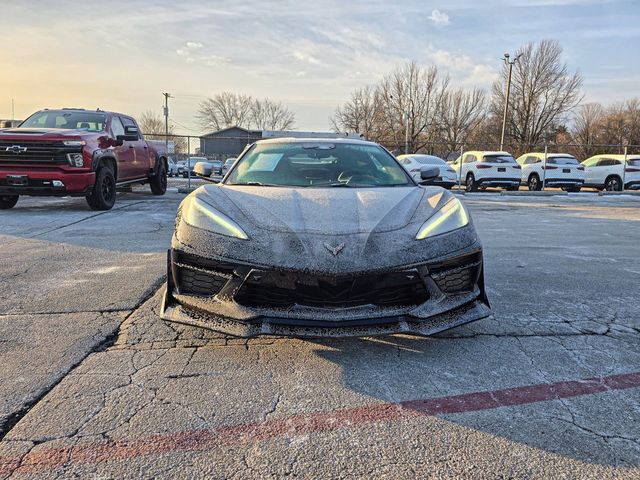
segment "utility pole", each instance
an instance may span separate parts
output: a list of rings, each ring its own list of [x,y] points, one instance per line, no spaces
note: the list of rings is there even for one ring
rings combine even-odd
[[[169,116],[168,99],[172,96],[168,93],[162,93],[165,98],[164,114],[165,118],[165,148],[168,153],[168,139],[169,131],[168,118]]]
[[[504,142],[506,123],[510,93],[512,73],[512,69],[514,64],[515,64],[522,54],[518,55],[511,61],[509,60],[510,56],[510,53],[505,53],[503,59],[504,63],[509,66],[507,86],[504,108],[502,126],[501,138],[500,147],[500,151],[503,151],[504,146]]]

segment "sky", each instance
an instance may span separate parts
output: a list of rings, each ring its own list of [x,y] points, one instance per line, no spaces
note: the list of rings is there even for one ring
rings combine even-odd
[[[357,88],[373,83],[406,61],[413,60],[424,66],[435,64],[456,86],[488,88],[498,75],[503,52],[512,52],[527,42],[548,38],[560,40],[568,67],[583,74],[585,101],[613,102],[640,95],[640,0],[454,0],[360,1],[326,0],[306,1],[156,0],[100,1],[0,0],[0,118],[11,118],[13,98],[16,118],[23,118],[41,108],[77,107],[113,110],[137,116],[148,110],[162,113],[163,92],[170,92],[170,118],[178,134],[202,134],[194,117],[200,101],[224,90],[282,101],[296,113],[296,128],[308,130],[329,130],[329,116]]]

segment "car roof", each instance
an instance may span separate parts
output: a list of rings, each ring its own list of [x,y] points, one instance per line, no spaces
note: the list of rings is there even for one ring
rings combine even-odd
[[[547,152],[547,158],[553,157],[556,158],[563,158],[561,157],[570,158],[576,158],[572,155],[567,153],[551,153]],[[544,157],[544,152],[529,152],[521,155],[519,158],[521,158],[525,156],[533,156],[540,157],[540,158]]]
[[[508,152],[504,151],[468,151],[463,153],[463,155],[470,154],[489,155],[503,155],[510,156],[512,155]]]
[[[110,115],[115,115],[128,117],[133,119],[133,116],[131,115],[121,113],[112,111],[108,111],[100,109],[93,110],[80,108],[47,108],[40,110],[35,113],[46,112],[62,112],[85,113],[98,113]]]
[[[402,158],[412,158],[410,157],[419,158],[431,158],[435,159],[444,160],[440,157],[435,155],[425,154],[402,154],[395,157],[399,159]]]
[[[332,144],[344,144],[367,145],[378,146],[378,143],[363,140],[344,138],[337,137],[335,138],[309,138],[287,137],[278,137],[274,138],[264,139],[256,141],[256,144],[267,144],[290,143],[310,143],[317,144],[321,143]]]
[[[585,161],[595,158],[609,158],[617,160],[624,160],[624,155],[622,154],[597,154],[599,155],[594,155],[584,160]],[[635,160],[640,159],[640,155],[627,155],[627,160]]]

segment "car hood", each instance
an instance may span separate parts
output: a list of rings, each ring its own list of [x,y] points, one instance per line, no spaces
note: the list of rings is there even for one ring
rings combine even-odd
[[[292,188],[272,187],[226,186],[205,186],[207,202],[213,204],[230,203],[237,208],[252,225],[261,229],[276,232],[294,232],[300,234],[340,235],[390,231],[403,228],[410,222],[423,198],[425,190],[417,186],[385,188]],[[228,207],[222,206],[224,212]]]

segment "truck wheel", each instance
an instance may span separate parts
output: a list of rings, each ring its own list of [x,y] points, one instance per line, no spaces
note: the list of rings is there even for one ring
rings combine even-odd
[[[114,175],[111,169],[105,166],[99,169],[96,176],[96,181],[92,193],[86,196],[86,200],[92,210],[110,210],[114,205],[116,198],[116,183]]]
[[[18,195],[0,195],[0,209],[10,209],[12,208],[17,204],[19,197]]]
[[[154,195],[164,195],[166,191],[167,187],[167,172],[165,167],[164,162],[160,162],[156,175],[150,179],[150,184],[151,190]]]

